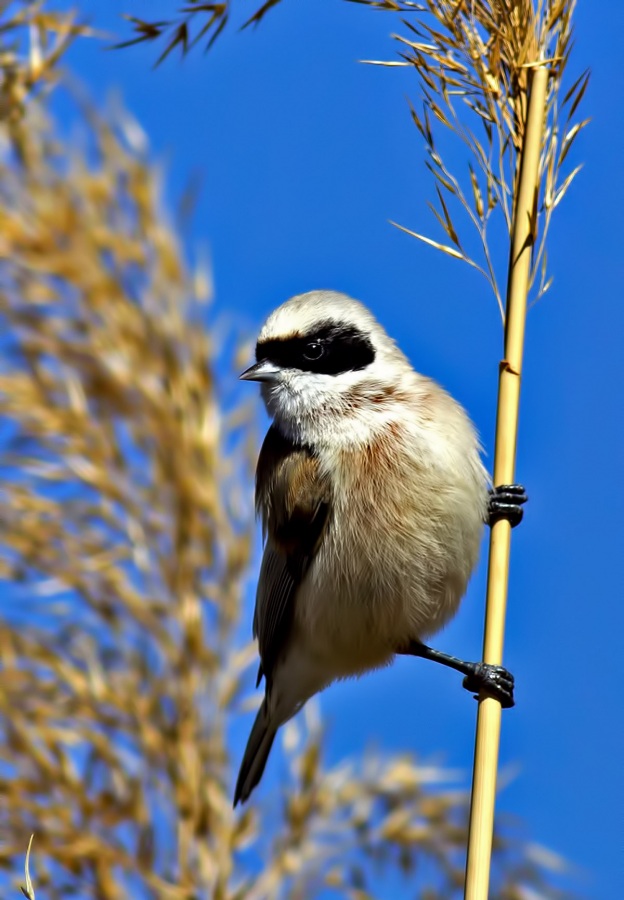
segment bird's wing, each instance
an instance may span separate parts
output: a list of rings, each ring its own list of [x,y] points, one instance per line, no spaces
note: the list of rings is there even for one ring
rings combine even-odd
[[[318,549],[328,524],[331,501],[330,484],[320,471],[318,461],[309,449],[288,440],[273,426],[268,432],[259,457],[256,479],[256,507],[262,518],[266,544],[259,578],[254,619],[254,634],[258,639],[261,662],[258,681],[264,672],[269,682],[276,659],[287,638],[292,620],[297,589]]]

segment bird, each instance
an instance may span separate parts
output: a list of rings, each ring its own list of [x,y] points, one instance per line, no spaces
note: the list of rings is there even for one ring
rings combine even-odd
[[[522,485],[503,485],[491,491],[476,430],[462,406],[433,380],[417,372],[365,305],[337,291],[317,290],[295,296],[276,308],[262,325],[255,348],[256,361],[239,376],[242,380],[259,382],[264,405],[272,421],[261,448],[256,469],[255,500],[264,540],[253,623],[260,659],[257,686],[265,679],[265,694],[249,736],[234,793],[234,806],[247,800],[262,777],[276,733],[313,696],[334,682],[389,665],[398,654],[424,657],[462,672],[466,689],[496,696],[505,708],[513,705],[514,676],[501,666],[467,662],[429,647],[423,641],[440,630],[455,615],[478,557],[484,525],[505,516],[513,526],[521,519],[526,494]]]

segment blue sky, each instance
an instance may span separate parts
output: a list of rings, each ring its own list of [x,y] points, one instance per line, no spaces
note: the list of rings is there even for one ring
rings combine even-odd
[[[284,0],[256,31],[226,32],[207,58],[196,52],[182,64],[175,58],[153,72],[154,47],[106,53],[94,42],[79,43],[72,52],[73,67],[100,101],[117,85],[148,133],[156,156],[167,161],[172,198],[195,172],[204,178],[191,236],[208,244],[214,267],[217,310],[233,314],[252,333],[265,315],[290,295],[317,287],[344,290],[368,304],[420,370],[442,382],[470,411],[491,461],[501,327],[495,301],[478,275],[393,229],[388,219],[431,234],[435,226],[424,204],[433,191],[423,161],[423,143],[410,119],[405,96],[417,97],[417,81],[412,73],[359,65],[358,58],[390,58],[396,50],[387,33],[400,27],[397,18],[336,0]],[[620,36],[624,29],[624,9],[618,0],[596,4],[580,0],[573,71],[591,66],[593,75],[582,113],[594,119],[575,147],[573,164],[584,161],[585,168],[554,215],[549,254],[555,282],[548,296],[531,311],[528,322],[517,473],[531,497],[523,525],[514,534],[505,662],[517,677],[517,708],[504,715],[501,762],[519,770],[500,798],[499,809],[523,817],[532,838],[564,854],[578,867],[579,893],[595,900],[624,896],[621,800],[624,786],[619,657],[624,626],[620,564],[623,544],[624,492],[618,468],[624,436],[621,393],[624,328],[622,228],[621,114],[612,98],[623,94]],[[403,659],[387,671],[330,689],[321,700],[330,728],[328,755],[332,762],[372,744],[387,751],[410,749],[470,772],[476,707],[454,674],[418,660]],[[443,650],[475,659],[480,653],[485,573],[485,552],[458,617],[434,643]],[[105,5],[91,0],[80,5],[101,28],[124,29],[116,13],[128,11],[156,18],[170,9],[169,3],[120,0]],[[267,791],[280,773],[279,755],[271,760]]]

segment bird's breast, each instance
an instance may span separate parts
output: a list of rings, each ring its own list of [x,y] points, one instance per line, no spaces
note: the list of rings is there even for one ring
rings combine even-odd
[[[408,639],[425,637],[437,630],[454,615],[476,561],[483,525],[485,486],[478,459],[466,460],[464,468],[432,461],[415,446],[410,446],[398,430],[387,429],[379,439],[356,452],[343,451],[326,466],[332,474],[333,501],[330,521],[321,547],[301,587],[297,601],[296,622],[312,639],[319,653],[344,660],[345,674],[385,663]]]

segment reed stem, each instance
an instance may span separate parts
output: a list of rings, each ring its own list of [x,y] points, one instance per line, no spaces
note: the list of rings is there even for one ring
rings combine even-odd
[[[547,64],[534,68],[531,83],[524,143],[519,160],[520,173],[511,242],[505,324],[505,356],[500,365],[494,467],[494,485],[511,484],[514,480],[524,336],[532,250],[536,237],[536,206],[539,184],[539,164],[544,124],[549,73]],[[498,700],[482,694],[479,699],[475,748],[465,888],[465,900],[487,900],[489,884],[501,718],[501,706]],[[502,665],[509,568],[511,528],[509,522],[502,518],[491,528],[483,658],[486,663]]]

